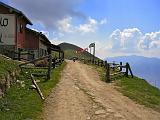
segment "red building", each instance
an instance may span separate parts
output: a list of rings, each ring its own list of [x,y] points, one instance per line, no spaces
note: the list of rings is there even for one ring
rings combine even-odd
[[[48,54],[47,51],[51,44],[51,43],[45,35],[40,32],[35,31],[28,28],[26,28],[26,39],[24,48],[28,51],[29,51],[35,54],[35,58],[41,57],[46,55]]]
[[[13,51],[17,51],[19,50],[24,51],[28,51],[32,53],[34,53],[35,58],[37,58],[43,56],[47,54],[47,50],[50,46],[51,43],[50,42],[47,37],[40,32],[35,31],[28,28],[26,28],[26,26],[27,24],[32,25],[31,21],[20,11],[16,9],[1,2],[0,3],[0,53],[5,54],[11,57],[16,57],[12,55]]]
[[[3,52],[7,50],[12,50],[16,51],[19,48],[23,49],[25,46],[26,31],[25,33],[26,26],[27,24],[32,25],[31,21],[20,11],[16,9],[1,2],[0,3],[0,52]]]

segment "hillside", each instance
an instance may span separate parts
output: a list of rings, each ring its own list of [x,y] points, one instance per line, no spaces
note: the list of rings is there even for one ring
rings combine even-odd
[[[92,55],[88,52],[86,51],[82,53],[76,53],[76,50],[82,49],[84,49],[80,47],[69,43],[62,43],[57,46],[60,46],[62,50],[63,50],[65,54],[65,58],[67,59],[71,59],[73,57],[77,57],[83,59],[81,58],[88,59],[92,58]],[[96,59],[98,59],[97,56]]]
[[[12,71],[15,69],[16,69],[16,68],[18,64],[19,63],[12,60],[6,58],[0,54],[0,78],[6,74],[7,72]]]

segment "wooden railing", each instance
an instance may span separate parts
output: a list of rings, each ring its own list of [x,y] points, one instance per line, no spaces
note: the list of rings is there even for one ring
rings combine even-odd
[[[35,77],[41,77],[46,76],[46,78],[48,81],[51,77],[51,71],[58,65],[63,64],[61,63],[65,60],[63,58],[59,59],[55,59],[51,56],[53,55],[47,55],[47,56],[36,59],[20,64],[19,66],[21,69],[22,72],[24,68],[25,69],[45,69],[48,71],[44,73],[29,73],[30,75],[30,79],[31,77],[32,82],[36,89],[42,100],[44,100],[44,97],[37,83],[36,82]],[[42,60],[46,60],[46,58],[48,62],[48,66],[42,67],[38,67],[32,66],[35,65],[36,62]],[[29,64],[34,64],[31,66],[26,66]]]
[[[89,60],[84,60],[83,58],[83,62],[86,63],[92,64],[96,65],[100,67],[104,67],[105,69],[105,76],[106,76],[105,78],[106,82],[112,82],[110,81],[120,75],[125,75],[127,78],[130,72],[131,77],[133,78],[134,76],[130,66],[129,63],[127,63],[124,65],[123,66],[122,62],[118,63],[113,63],[115,62],[111,63],[106,62],[108,61],[98,60],[93,61]]]
[[[5,53],[7,56],[15,60],[19,60],[19,61],[23,60],[27,61],[32,60],[35,58],[34,53],[32,53],[28,51],[24,51],[20,50],[16,51],[6,50]]]

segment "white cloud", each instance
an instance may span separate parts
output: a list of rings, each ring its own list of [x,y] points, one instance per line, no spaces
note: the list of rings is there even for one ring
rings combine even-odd
[[[116,29],[118,30],[113,31],[109,37],[109,42],[105,44],[110,44],[112,46],[111,49],[107,50],[110,51],[112,53],[118,53],[129,54],[133,54],[149,56],[159,55],[160,57],[160,31],[158,32],[153,32],[144,34],[137,28],[133,28],[129,29],[126,29],[122,30]]]
[[[107,19],[105,18],[106,19],[102,19],[100,22],[101,25],[103,25],[107,23]]]
[[[51,43],[55,45],[59,45],[59,44],[64,42],[65,41],[58,39],[60,38],[55,38],[51,40]]]
[[[139,48],[143,50],[156,49],[160,49],[160,30],[159,32],[155,32],[147,33],[143,36],[139,43]]]
[[[58,22],[57,26],[58,26],[59,31],[64,32],[73,32],[73,27],[71,21],[72,23],[72,17],[67,17],[59,21]]]
[[[75,7],[81,5],[79,4],[83,3],[83,0],[10,0],[10,4],[16,8],[17,8],[24,12],[32,21],[36,23],[38,22],[42,23],[45,27],[47,29],[53,30],[57,30],[57,23],[58,21],[63,19],[67,17],[65,16],[70,16],[82,19],[86,19],[86,16],[80,11],[75,10]]]
[[[85,24],[83,24],[79,25],[78,30],[79,31],[83,33],[87,33],[91,32],[91,33],[96,31],[97,27],[97,21],[94,19],[89,17],[88,20],[89,21]]]
[[[142,32],[137,28],[133,28],[131,29],[125,29],[122,31],[118,29],[114,31],[113,32],[110,36],[110,40],[112,44],[112,50],[117,50],[128,51],[128,52],[132,51],[136,51],[137,49],[137,47],[138,43],[142,36]]]
[[[57,26],[60,32],[71,33],[75,32],[80,33],[84,33],[82,34],[87,33],[92,33],[96,32],[97,28],[98,30],[99,25],[105,24],[106,23],[106,19],[102,19],[100,22],[95,19],[94,19],[90,17],[89,16],[86,22],[87,23],[82,23],[78,25],[74,25],[73,22],[73,21],[72,17],[67,17],[63,19],[58,21]]]

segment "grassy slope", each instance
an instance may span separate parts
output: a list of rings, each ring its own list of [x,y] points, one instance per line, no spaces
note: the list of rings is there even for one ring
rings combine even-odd
[[[19,63],[12,60],[8,60],[0,56],[0,78],[9,71],[11,71],[15,69],[16,69],[16,68],[18,64]]]
[[[153,86],[152,86],[147,82],[143,79],[141,79],[136,77],[132,78],[122,77],[120,79],[116,81],[116,85],[120,87],[121,88],[117,90],[121,91],[125,96],[127,96],[135,101],[148,107],[150,107],[160,112],[160,90],[157,88]]]
[[[17,85],[16,86],[12,86],[6,93],[5,97],[1,99],[0,100],[0,120],[16,120],[31,119],[40,119],[39,117],[37,118],[37,116],[40,116],[42,112],[43,102],[40,98],[40,97],[36,91],[37,90],[32,89],[29,89],[30,85],[31,85],[31,81],[28,73],[30,72],[27,70],[26,69],[22,75],[22,72],[18,79],[21,80],[25,82],[25,87],[23,87],[23,88]],[[57,84],[60,77],[60,73],[66,64],[66,62],[65,61],[62,65],[53,70],[51,79],[47,81],[46,81],[43,79],[42,78],[40,83],[38,83],[45,97],[47,97],[55,85]],[[35,69],[34,72],[37,72]],[[38,79],[37,77],[36,79]],[[39,70],[38,71],[39,73]]]
[[[73,57],[83,58],[88,59],[92,58],[92,55],[88,52],[87,51],[83,53],[79,54],[81,53],[76,53],[76,50],[81,49],[80,47],[72,44],[66,43],[62,43],[59,45],[64,52],[65,54],[65,58],[69,59]],[[96,59],[98,59],[97,57]]]
[[[145,105],[147,107],[149,107],[155,109],[155,110],[160,112],[160,90],[157,88],[153,86],[152,86],[147,82],[143,79],[141,79],[137,77],[132,78],[130,77],[121,76],[116,79],[116,81],[113,81],[117,87],[116,88],[126,96],[140,104]],[[96,68],[100,75],[102,80],[105,81],[105,72],[104,68],[99,67],[95,66],[93,67]]]

